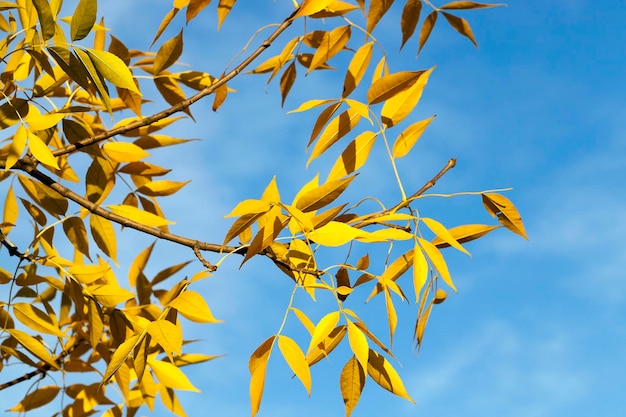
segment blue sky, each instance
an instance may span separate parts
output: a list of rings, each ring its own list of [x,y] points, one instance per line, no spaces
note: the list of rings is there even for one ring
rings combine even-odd
[[[412,39],[390,69],[394,71],[437,67],[412,120],[438,115],[409,157],[400,164],[406,187],[417,189],[453,156],[459,164],[439,182],[434,192],[476,191],[514,186],[508,194],[521,212],[531,241],[501,230],[468,245],[472,258],[450,253],[450,268],[459,292],[433,311],[420,353],[411,346],[414,306],[398,306],[400,324],[394,347],[401,364],[396,366],[417,406],[393,396],[369,381],[353,416],[463,416],[467,417],[622,416],[625,410],[624,385],[626,327],[622,323],[626,310],[626,252],[623,237],[626,230],[626,196],[622,182],[626,175],[625,109],[626,85],[623,81],[626,8],[618,1],[571,0],[567,2],[511,1],[507,7],[462,14],[471,22],[480,50],[451,30],[441,18],[422,54],[415,60],[416,40]],[[178,124],[175,132],[182,137],[202,139],[176,151],[155,153],[153,161],[174,169],[170,180],[194,180],[174,198],[163,200],[166,214],[178,223],[172,231],[208,241],[220,241],[230,222],[221,218],[241,199],[258,197],[274,174],[286,200],[319,171],[327,172],[331,160],[314,163],[305,171],[305,148],[314,115],[284,115],[305,100],[338,94],[344,73],[325,72],[299,81],[282,110],[276,81],[265,88],[265,76],[244,76],[230,85],[237,90],[217,113],[210,111],[211,101],[199,102],[192,110],[197,121]],[[189,416],[249,414],[247,361],[254,348],[278,329],[291,289],[290,282],[264,259],[250,261],[241,271],[235,258],[194,288],[204,294],[222,326],[188,326],[187,338],[204,340],[189,347],[188,351],[228,356],[187,370],[191,380],[203,394],[181,394]],[[217,76],[258,27],[279,21],[290,9],[291,1],[240,0],[218,34],[213,4],[185,29],[185,51],[181,61]],[[313,390],[310,400],[277,353],[270,362],[264,401],[259,416],[343,415],[343,406],[338,385],[339,373],[349,353],[342,349],[313,368]],[[134,1],[100,4],[108,27],[131,47],[145,49],[171,2]],[[477,196],[425,201],[420,210],[450,225],[490,221]],[[399,198],[385,157],[372,158],[354,187],[392,203]],[[150,267],[155,271],[194,256],[187,250],[160,242]],[[389,54],[397,50],[399,10],[391,11],[374,34],[388,43]],[[152,240],[126,230],[119,263],[126,264]],[[363,307],[357,299],[351,308],[367,311],[368,318],[384,326],[384,309],[379,301]],[[317,307],[302,296],[298,305],[318,320],[329,305],[323,298]],[[163,37],[167,38],[179,31],[179,21]],[[295,324],[287,329],[301,338],[302,332]],[[169,415],[160,407],[155,415]],[[185,270],[193,275],[196,265]]]

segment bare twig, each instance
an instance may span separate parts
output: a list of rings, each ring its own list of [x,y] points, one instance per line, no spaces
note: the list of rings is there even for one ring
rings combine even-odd
[[[52,366],[49,364],[44,364],[35,370],[25,374],[19,377],[9,381],[5,383],[0,384],[0,391],[25,381],[29,380],[38,375],[41,375],[41,379],[45,377],[46,373],[52,369]],[[60,366],[65,358],[71,354],[85,339],[79,339],[72,345],[66,350],[65,350],[55,358],[55,363]]]

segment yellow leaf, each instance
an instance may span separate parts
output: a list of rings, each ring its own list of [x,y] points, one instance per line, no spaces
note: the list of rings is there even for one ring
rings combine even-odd
[[[520,214],[510,200],[502,195],[490,193],[482,195],[483,204],[487,210],[493,217],[497,217],[501,224],[513,232],[523,237],[528,240],[527,236]]]
[[[104,284],[102,285],[98,285],[88,288],[89,292],[104,306],[112,308],[123,302],[133,298],[135,296],[130,291],[113,284]]]
[[[90,284],[99,279],[103,278],[107,272],[111,270],[110,266],[106,265],[81,265],[75,264],[68,269],[68,273],[81,283],[86,284]]]
[[[101,147],[108,157],[117,162],[136,162],[150,155],[150,154],[138,146],[132,143],[122,142],[107,142]]]
[[[159,180],[157,181],[151,181],[138,188],[137,191],[142,194],[150,196],[168,196],[174,194],[191,181],[180,182],[165,180]]]
[[[341,155],[336,161],[328,176],[328,181],[343,177],[354,172],[362,167],[366,161],[378,135],[377,133],[370,131],[365,131],[358,135],[346,148]]]
[[[252,412],[252,417],[254,417],[258,412],[261,403],[264,387],[267,364],[270,356],[275,338],[275,336],[271,336],[260,345],[252,354],[249,361],[249,370],[251,375],[250,386],[250,396]]]
[[[315,364],[332,352],[341,341],[345,335],[347,326],[345,325],[340,325],[332,330],[325,339],[307,353],[306,359],[310,367]]]
[[[270,203],[275,204],[279,204],[281,201],[279,192],[276,181],[276,176],[274,176],[263,192],[261,199]]]
[[[50,316],[33,305],[26,303],[15,303],[13,307],[14,316],[23,324],[36,332],[39,332],[63,338],[63,337],[69,337],[61,331],[58,324],[53,321]]]
[[[322,154],[336,142],[351,131],[358,123],[360,119],[360,115],[354,109],[349,108],[330,121],[320,136],[315,145],[307,162],[307,167],[311,162]]]
[[[294,200],[296,208],[304,212],[309,212],[317,210],[328,205],[338,198],[345,190],[356,176],[349,176],[351,177],[326,182],[326,183],[319,187],[311,188],[302,194],[297,196],[297,200]]]
[[[449,245],[462,252],[470,255],[468,251],[460,245],[460,244],[450,232],[439,222],[433,219],[424,217],[419,219],[438,237],[444,241]]]
[[[117,87],[124,88],[134,92],[135,93],[141,95],[141,94],[135,83],[131,72],[124,62],[115,55],[110,52],[86,48],[84,49],[88,54],[101,75],[106,79]]]
[[[183,0],[182,2],[179,0],[175,0],[174,5],[175,8],[181,9],[187,6],[186,15],[186,22],[188,23],[194,18],[198,15],[198,13],[208,6],[211,0]]]
[[[222,320],[217,320],[213,315],[209,307],[203,297],[199,294],[190,290],[186,290],[168,304],[168,306],[175,309],[186,318],[194,322],[207,323],[218,323]]]
[[[347,322],[348,336],[350,346],[353,353],[354,353],[360,364],[364,369],[367,368],[368,359],[369,353],[369,347],[366,336],[364,334],[354,323],[348,320]]]
[[[160,320],[155,320],[148,325],[146,329],[152,338],[153,341],[160,345],[171,360],[173,361],[172,353],[180,355],[182,351],[183,337],[181,328],[167,320],[162,319]]]
[[[97,0],[80,0],[72,16],[70,28],[70,36],[72,41],[76,41],[86,38],[91,31],[96,21],[97,9]]]
[[[62,113],[50,113],[42,115],[38,114],[30,115],[25,119],[27,121],[28,125],[32,131],[46,130],[47,129],[55,126],[68,114]]]
[[[367,24],[366,29],[368,33],[372,33],[374,29],[380,20],[393,4],[394,0],[371,0],[369,10],[367,14]]]
[[[294,234],[300,233],[301,231],[307,232],[312,231],[314,227],[312,221],[313,213],[305,213],[301,211],[297,208],[293,206],[284,205],[280,205],[288,212],[291,217],[289,224],[290,231]]]
[[[310,397],[311,387],[311,378],[309,366],[301,349],[293,339],[280,335],[278,337],[278,346],[282,354],[290,368],[302,383],[307,391],[307,392]]]
[[[336,28],[329,32],[325,32],[324,36],[321,43],[314,54],[308,69],[307,74],[325,63],[342,50],[349,40],[351,35],[351,30],[350,26],[342,26]]]
[[[393,241],[408,240],[413,238],[413,234],[405,231],[401,229],[391,228],[385,228],[370,232],[365,236],[357,238],[360,242],[378,242]]]
[[[27,100],[19,98],[14,98],[3,102],[0,106],[0,131],[7,128],[26,118],[30,110],[29,102]]]
[[[182,53],[183,47],[183,33],[182,29],[176,36],[168,40],[159,48],[154,61],[153,71],[155,75],[160,73],[163,70],[173,65]]]
[[[315,326],[306,314],[299,309],[294,307],[290,307],[290,311],[291,309],[296,315],[296,316],[300,321],[309,333],[312,336],[315,329]]]
[[[452,280],[446,263],[444,258],[441,254],[439,250],[433,244],[426,240],[421,238],[418,238],[420,245],[430,260],[433,266],[436,268],[444,282],[449,286],[456,292],[457,292],[456,288]]]
[[[392,366],[383,356],[372,350],[370,350],[369,359],[367,370],[370,377],[381,387],[396,395],[415,403],[413,399],[408,394],[401,379],[398,374]]]
[[[370,115],[370,107],[366,104],[360,101],[346,98],[342,101],[362,117],[367,119],[373,125]]]
[[[326,339],[336,326],[339,321],[340,315],[341,314],[337,311],[326,314],[321,320],[320,320],[316,326],[314,331],[308,348],[306,353],[310,353],[313,349],[315,347]]]
[[[366,236],[367,232],[352,227],[344,223],[333,221],[331,221],[325,225],[306,234],[306,237],[310,240],[324,246],[340,246],[360,237]]]
[[[26,129],[23,125],[19,125],[16,130],[15,134],[13,136],[9,149],[9,153],[6,158],[5,163],[5,171],[6,171],[14,166],[21,156],[25,148],[26,148],[28,133]]]
[[[87,235],[87,231],[84,223],[82,219],[78,217],[67,217],[63,223],[63,229],[67,237],[74,247],[76,249],[81,253],[89,257],[89,240]]]
[[[477,47],[479,47],[475,39],[469,23],[464,19],[446,12],[442,12],[444,16],[450,25],[459,33],[466,37]]]
[[[354,355],[352,356],[345,365],[342,370],[340,376],[340,387],[346,411],[346,417],[349,417],[359,400],[366,381],[364,369]]]
[[[189,380],[185,374],[175,365],[171,363],[154,359],[152,356],[149,356],[147,362],[154,374],[161,384],[169,388],[189,391],[200,392]]]
[[[419,300],[419,295],[423,287],[426,283],[428,278],[428,274],[429,270],[427,261],[423,253],[421,248],[416,244],[414,248],[413,263],[413,281],[415,296],[416,304]]]
[[[140,209],[133,206],[122,204],[124,205],[112,205],[106,206],[110,211],[118,215],[150,227],[158,227],[176,223],[168,220],[167,220],[162,217]]]
[[[396,125],[406,118],[413,110],[418,103],[422,95],[423,91],[434,68],[433,67],[421,75],[415,84],[405,90],[390,98],[385,102],[381,111],[381,119],[383,123],[388,128]]]
[[[462,244],[479,238],[493,230],[502,227],[495,225],[469,224],[455,227],[448,229],[453,238],[458,242]],[[443,248],[448,247],[451,245],[439,237],[437,237],[431,241],[438,248]]]
[[[307,144],[307,151],[310,146],[316,139],[324,127],[339,108],[342,104],[342,102],[334,102],[320,112],[312,130],[309,140]],[[354,111],[358,114],[360,112]]]
[[[271,208],[271,204],[267,201],[263,200],[255,200],[249,199],[240,202],[231,212],[223,217],[239,217],[244,215],[253,214],[265,213]]]
[[[367,94],[368,103],[371,105],[385,101],[410,88],[416,83],[425,71],[412,71],[410,72],[399,72],[386,75],[371,84]]]
[[[116,260],[117,252],[116,238],[114,228],[109,220],[93,214],[90,217],[90,228],[92,236],[98,247],[108,256],[115,261]]]
[[[453,10],[465,10],[476,9],[489,8],[494,7],[503,6],[503,4],[487,4],[479,3],[471,1],[454,1],[443,6],[439,7],[440,9]]]
[[[414,123],[406,128],[397,138],[394,143],[392,152],[395,158],[403,158],[412,148],[419,139],[427,127],[436,116],[431,116],[430,118]]]
[[[388,321],[388,325],[390,334],[390,347],[397,325],[397,321],[398,321],[396,312],[392,301],[390,291],[389,293],[389,288],[386,287],[384,290],[385,296],[385,302]]]
[[[36,357],[50,366],[54,369],[58,370],[59,366],[51,355],[41,342],[37,339],[22,331],[15,329],[5,329],[14,338],[27,350]]]
[[[314,14],[323,10],[335,0],[304,0],[301,5],[294,17],[294,19],[300,17],[305,17]]]
[[[286,68],[282,75],[280,80],[281,102],[281,106],[284,106],[285,99],[286,99],[296,79],[297,75],[296,67],[295,65],[295,61],[292,61],[290,65]]]
[[[140,340],[140,335],[138,334],[127,339],[122,343],[114,351],[112,355],[100,385],[101,386],[105,385],[112,377],[124,363],[129,356],[131,352],[139,343],[143,338],[143,336]]]
[[[316,100],[311,100],[307,101],[294,110],[289,111],[287,114],[302,112],[322,105],[335,102],[335,100],[326,100],[314,99]]]
[[[41,28],[42,38],[46,41],[53,37],[55,33],[55,24],[54,17],[50,5],[47,1],[43,0],[33,0],[32,4],[33,4],[36,10]]]
[[[352,58],[348,67],[344,81],[342,97],[346,97],[358,86],[368,67],[371,59],[373,47],[373,40],[362,45],[355,53]]]
[[[0,232],[7,234],[14,227],[9,225],[15,225],[18,219],[19,209],[12,185],[10,184],[5,198],[3,210],[3,219],[2,223],[7,225],[0,228]]]
[[[39,388],[33,392],[28,394],[15,406],[7,411],[19,412],[20,413],[32,410],[38,408],[51,402],[56,397],[60,390],[60,386],[45,386]]]
[[[229,13],[232,9],[236,1],[237,0],[220,0],[218,6],[217,14],[218,16],[218,31],[221,27],[221,26]]]
[[[413,34],[420,17],[421,10],[422,6],[422,0],[408,0],[405,4],[403,10],[401,19],[402,41],[400,49],[401,50],[408,40]]]
[[[418,52],[419,53],[427,41],[436,23],[438,15],[438,10],[433,10],[426,18],[422,24],[422,28],[420,32]]]

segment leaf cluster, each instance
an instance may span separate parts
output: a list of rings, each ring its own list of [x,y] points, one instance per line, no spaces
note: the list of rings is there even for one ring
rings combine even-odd
[[[420,198],[456,164],[454,159],[409,196],[396,167],[410,154],[436,115],[417,121],[411,119],[435,68],[397,70],[375,36],[377,25],[392,7],[394,0],[304,0],[267,38],[232,69],[217,76],[198,70],[177,70],[185,47],[183,30],[163,42],[161,37],[182,12],[187,25],[212,3],[208,0],[176,0],[156,30],[151,46],[158,45],[157,52],[131,50],[108,31],[103,18],[98,21],[98,0],[80,0],[66,19],[61,0],[18,0],[0,3],[0,54],[3,64],[0,79],[0,128],[5,134],[0,153],[0,181],[7,185],[0,228],[0,243],[16,261],[12,273],[0,267],[0,285],[7,289],[0,297],[0,368],[17,363],[31,370],[23,377],[0,385],[3,390],[39,375],[55,372],[80,376],[81,383],[69,378],[49,386],[38,384],[8,411],[29,412],[64,396],[62,415],[89,415],[101,410],[105,416],[134,415],[144,406],[153,411],[157,396],[174,415],[186,415],[176,393],[180,390],[198,391],[180,368],[214,359],[219,356],[186,352],[183,321],[218,324],[204,296],[191,288],[194,282],[210,276],[229,258],[241,255],[242,265],[254,257],[265,257],[275,264],[293,288],[281,326],[252,352],[249,362],[251,415],[258,413],[264,391],[268,361],[276,348],[309,394],[313,386],[310,368],[342,346],[349,348],[350,356],[341,371],[339,386],[348,416],[353,412],[368,379],[393,394],[413,401],[393,365],[392,345],[398,324],[397,302],[415,303],[414,342],[421,347],[431,310],[456,289],[442,249],[449,247],[470,254],[463,245],[501,227],[527,238],[521,218],[512,202],[495,190],[464,194],[480,195],[485,208],[498,224],[467,224],[449,228],[418,210]],[[226,217],[234,220],[223,240],[214,243],[171,233],[172,220],[161,209],[161,198],[175,195],[189,182],[170,180],[171,169],[151,163],[151,154],[182,146],[189,140],[168,134],[172,125],[191,115],[192,104],[211,95],[216,112],[235,92],[228,85],[273,44],[279,44],[280,53],[252,65],[247,74],[269,74],[268,83],[277,77],[283,106],[297,84],[299,71],[314,78],[315,72],[332,69],[344,76],[336,96],[309,99],[289,113],[319,112],[304,144],[310,152],[307,166],[322,157],[334,159],[330,172],[313,176],[291,199],[282,197],[275,177],[256,199],[241,200]],[[113,271],[118,262],[119,225],[192,250],[201,265],[190,278],[179,276],[191,261],[176,262],[151,276],[147,267],[155,242],[136,255],[124,278]],[[418,51],[426,44],[440,14],[455,30],[477,44],[468,22],[453,12],[496,6],[457,0],[437,8],[425,0],[406,0],[400,24],[403,47],[417,29],[424,7],[433,8],[421,23]],[[373,152],[386,153],[397,184],[399,199],[393,206],[362,204],[376,195],[350,205],[344,197]],[[379,297],[384,298],[388,343],[383,342],[360,316],[355,300]],[[319,296],[335,300],[337,306],[316,321],[293,301],[301,291],[314,303]],[[153,84],[165,110],[145,116],[145,91]],[[289,319],[301,323],[309,336],[306,348],[283,329]],[[236,0],[217,1],[217,28],[223,24]],[[8,238],[32,228],[30,243],[18,247]],[[290,25],[301,25],[303,33],[289,40],[280,37]],[[388,251],[384,262],[371,262],[369,253]],[[328,265],[327,252],[342,253],[343,261]],[[108,396],[114,384],[120,396],[115,402]],[[218,261],[209,263],[201,253],[213,253]]]

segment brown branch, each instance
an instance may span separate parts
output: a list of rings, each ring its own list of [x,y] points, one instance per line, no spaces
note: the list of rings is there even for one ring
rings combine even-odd
[[[169,108],[131,123],[76,142],[53,152],[54,157],[74,152],[76,150],[110,138],[116,135],[123,134],[135,129],[150,125],[171,115],[185,110],[193,104],[203,98],[213,93],[235,77],[268,48],[291,24],[297,11],[296,9],[290,16],[286,18],[276,30],[254,51],[245,59],[231,71],[224,75],[217,81],[189,98],[174,105]],[[3,165],[0,161],[0,169]]]
[[[52,366],[49,364],[44,364],[35,370],[25,374],[19,377],[9,381],[5,383],[0,384],[0,391],[25,381],[29,380],[38,375],[41,375],[41,379],[45,377],[47,372],[51,370]],[[79,339],[78,341],[62,352],[55,359],[55,363],[60,366],[65,358],[73,352],[85,339]]]
[[[79,195],[54,180],[42,172],[32,166],[18,162],[15,167],[23,170],[46,186],[52,189],[64,197],[76,203],[94,214],[112,221],[121,225],[156,237],[160,239],[171,241],[193,249],[194,248],[205,251],[218,252],[237,252],[240,248],[231,246],[223,246],[219,244],[207,243],[166,232],[156,228],[139,223],[109,211]]]

